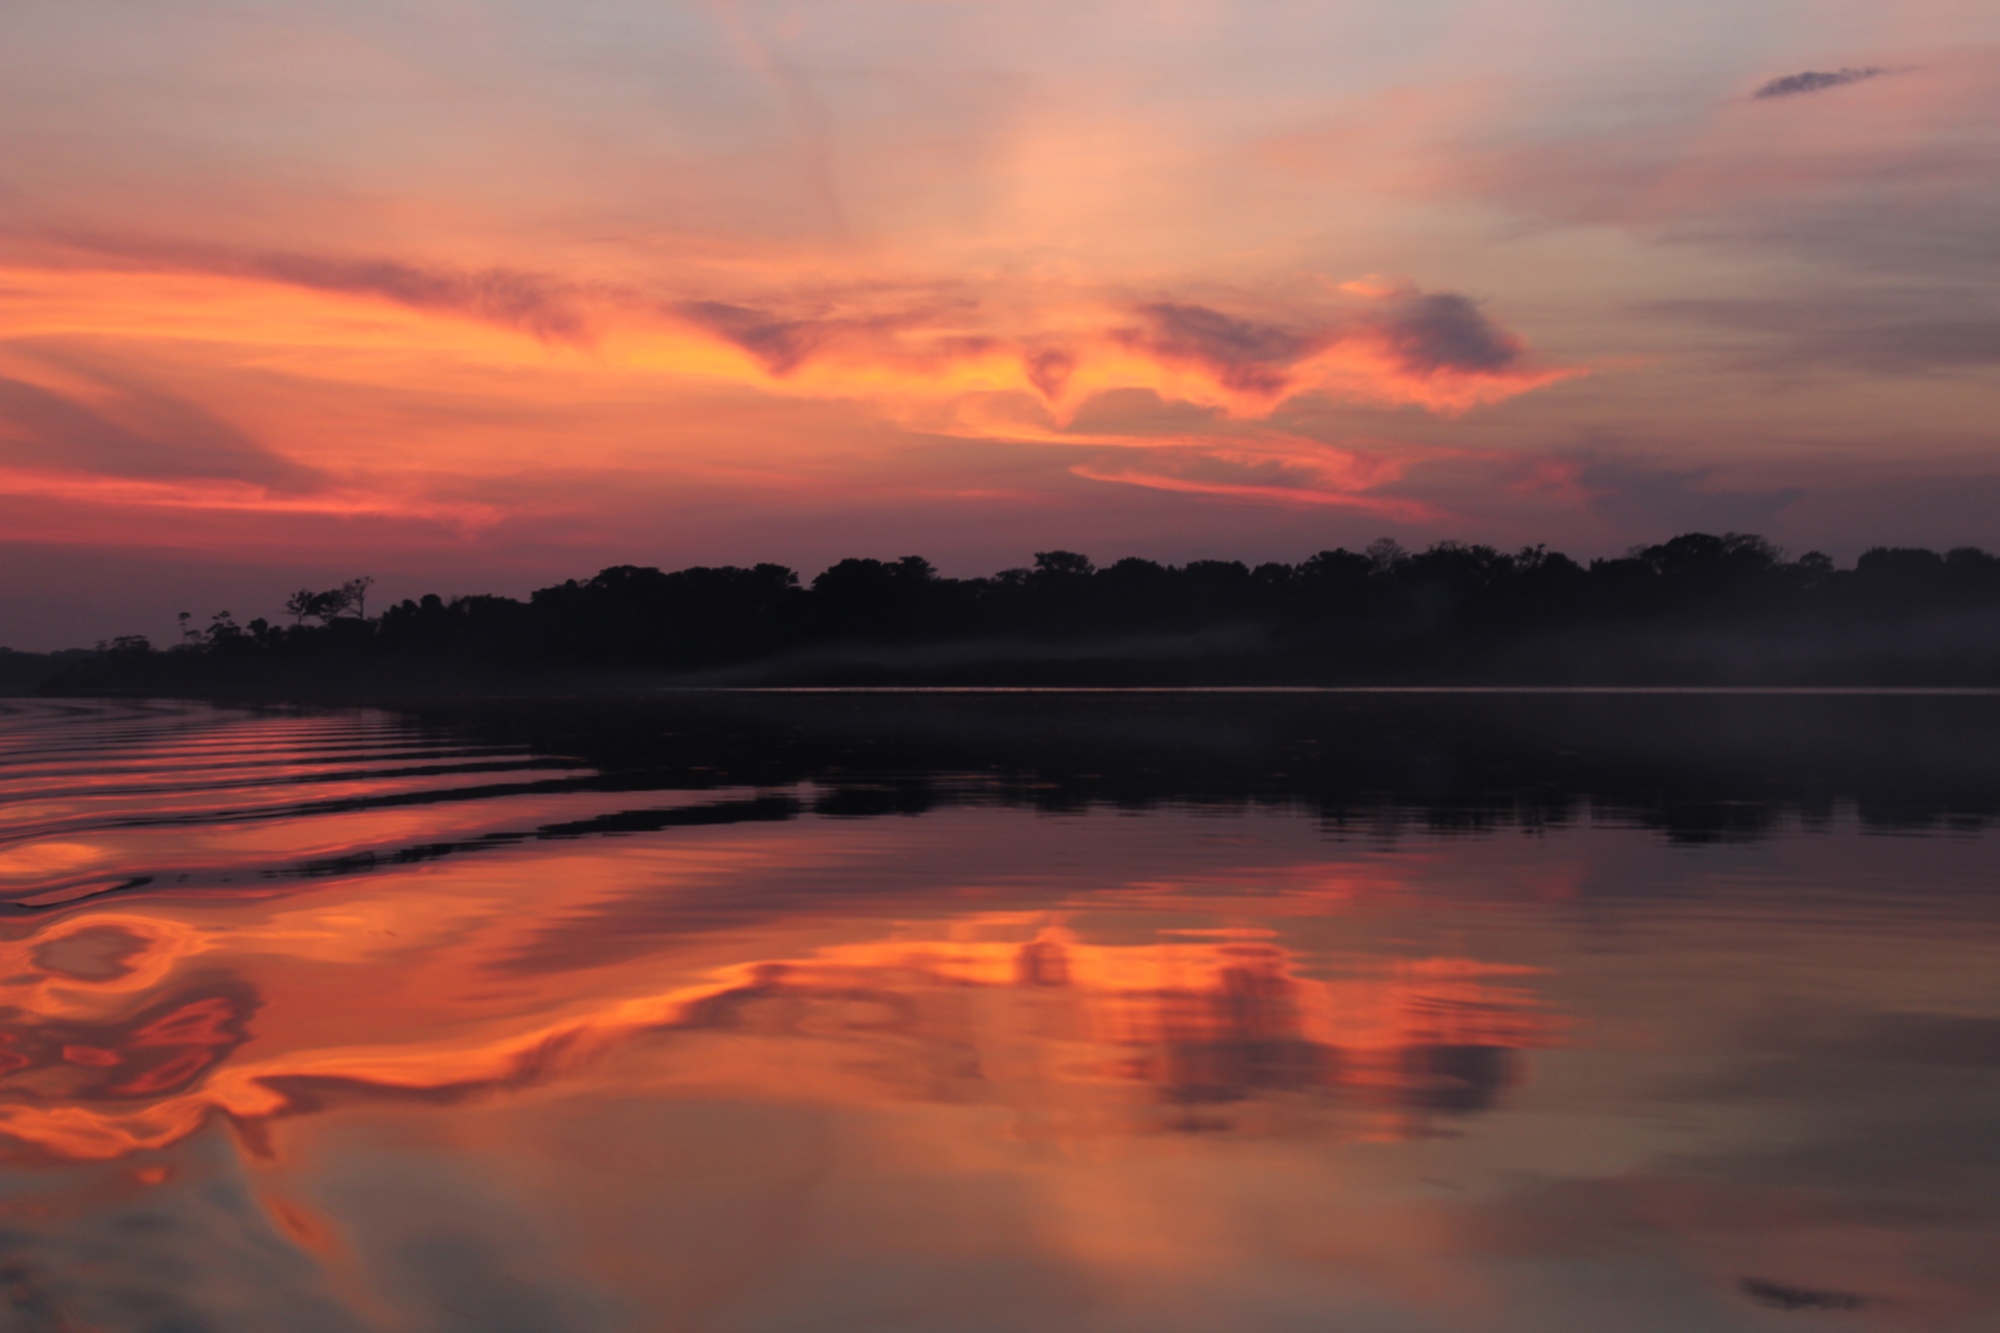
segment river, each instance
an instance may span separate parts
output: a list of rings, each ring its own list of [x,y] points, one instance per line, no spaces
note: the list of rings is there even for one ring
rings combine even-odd
[[[383,710],[0,700],[0,1328],[28,1330],[700,1330],[704,1333],[1577,1330],[2000,1329],[2000,699],[1975,695],[797,694],[472,702]]]

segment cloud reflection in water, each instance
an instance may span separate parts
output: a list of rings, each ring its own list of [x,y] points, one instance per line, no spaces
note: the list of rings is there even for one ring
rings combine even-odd
[[[183,739],[252,768],[254,795],[184,791],[186,818],[133,826],[117,795],[54,797],[12,844],[95,847],[88,874],[153,875],[147,886],[0,920],[0,1319],[26,1329],[1136,1329],[1765,1329],[1778,1319],[1845,1327],[1986,1329],[2000,1307],[1989,1258],[2000,1232],[2000,1062],[1990,986],[1992,847],[1983,827],[1883,837],[1847,816],[1762,823],[1758,839],[1680,840],[1623,819],[1354,833],[1285,808],[1020,809],[988,803],[887,806],[881,818],[818,814],[810,788],[725,784],[680,797],[571,784],[460,801],[301,810],[284,792],[335,784],[326,747],[355,744],[348,797],[445,790],[488,778],[410,770],[476,761],[382,721],[218,716]],[[123,790],[174,746],[127,718]],[[54,856],[23,895],[82,872]],[[397,856],[423,838],[480,854]],[[549,762],[489,744],[479,764]]]

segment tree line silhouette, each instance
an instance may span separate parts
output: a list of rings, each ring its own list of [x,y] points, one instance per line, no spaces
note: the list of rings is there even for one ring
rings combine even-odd
[[[138,637],[111,641],[56,683],[69,691],[146,674],[251,679],[260,671],[316,663],[351,674],[421,665],[442,672],[626,671],[802,683],[1146,683],[1485,680],[1669,682],[1776,680],[2000,681],[2000,558],[1977,549],[1872,548],[1847,570],[1817,551],[1792,559],[1758,535],[1692,533],[1585,564],[1539,545],[1512,552],[1448,541],[1414,552],[1386,538],[1360,550],[1325,550],[1298,564],[1202,560],[1174,566],[1131,557],[1100,568],[1075,551],[1039,551],[1032,565],[981,578],[943,578],[925,558],[840,560],[806,584],[787,566],[659,568],[621,565],[533,592],[529,597],[425,595],[367,614],[368,577],[324,591],[300,590],[285,603],[290,625],[218,615],[198,630],[184,615],[181,644],[163,654]]]

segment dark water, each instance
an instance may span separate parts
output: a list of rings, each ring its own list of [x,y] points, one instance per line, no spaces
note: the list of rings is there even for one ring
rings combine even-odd
[[[936,1330],[2000,1330],[2000,699],[1988,697],[788,696],[280,713],[158,703],[0,703],[0,1330]]]

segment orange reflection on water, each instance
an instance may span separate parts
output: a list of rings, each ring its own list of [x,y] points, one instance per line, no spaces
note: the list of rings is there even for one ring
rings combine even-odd
[[[1837,830],[1689,849],[1622,826],[1381,838],[1271,810],[1055,814],[943,803],[917,818],[832,818],[811,788],[630,792],[562,781],[533,756],[472,754],[364,731],[352,744],[336,732],[235,776],[157,768],[101,787],[86,772],[10,842],[0,921],[0,1140],[5,1299],[33,1326],[273,1328],[1037,1329],[1395,1327],[1537,1333],[1552,1327],[1764,1329],[1793,1318],[1887,1329],[1992,1327],[1994,1071],[1992,844],[1976,838],[1880,839]],[[161,713],[215,747],[202,716]],[[72,765],[68,730],[37,751]]]
[[[1061,1136],[1233,1128],[1339,1113],[1342,1138],[1416,1135],[1436,1114],[1482,1110],[1520,1074],[1516,1052],[1549,1042],[1554,1021],[1523,988],[1525,970],[1452,957],[1380,960],[1318,975],[1297,950],[1254,931],[1150,930],[1142,941],[1096,939],[1052,911],[968,911],[913,923],[876,922],[870,936],[787,915],[637,948],[612,926],[565,945],[554,968],[521,968],[525,944],[646,888],[661,899],[702,886],[783,878],[803,863],[839,860],[828,838],[793,833],[788,848],[725,839],[673,849],[630,842],[584,854],[523,856],[330,884],[299,900],[196,900],[74,915],[6,941],[0,1007],[0,1127],[19,1156],[95,1160],[173,1144],[221,1115],[258,1146],[270,1121],[368,1101],[447,1104],[541,1088],[698,1087],[837,1104],[937,1101],[1016,1107],[1022,1133]]]
[[[824,949],[809,958],[744,965],[735,979],[684,1009],[677,1025],[749,1037],[748,1066],[771,1058],[757,1046],[782,1042],[788,1077],[796,1082],[802,1057],[824,1065],[816,1084],[870,1085],[943,1100],[1018,1102],[1062,1111],[1062,1130],[1224,1129],[1272,1099],[1339,1092],[1378,1110],[1373,1133],[1414,1133],[1424,1112],[1481,1110],[1517,1075],[1513,1052],[1548,1042],[1553,1024],[1524,991],[1496,982],[1524,971],[1444,957],[1390,965],[1369,976],[1327,980],[1300,977],[1296,954],[1278,944],[1234,938],[1131,945],[1092,944],[1058,925],[1042,928],[1016,917],[989,915],[955,919],[942,938],[900,938]]]

